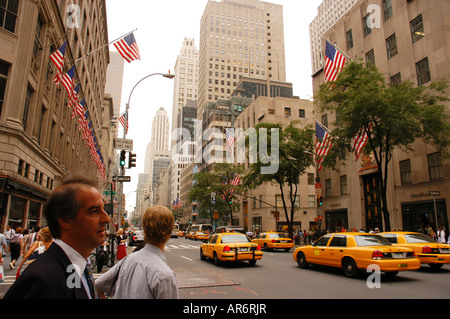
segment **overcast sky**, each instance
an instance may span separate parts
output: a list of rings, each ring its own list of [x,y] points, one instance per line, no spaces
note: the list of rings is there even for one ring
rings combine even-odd
[[[162,1],[148,0],[106,0],[108,20],[109,42],[114,40],[133,30],[137,29],[134,33],[141,55],[141,60],[129,63],[125,61],[124,81],[122,93],[121,112],[125,111],[125,105],[132,89],[138,81],[149,74],[173,72],[175,63],[181,49],[184,38],[194,38],[199,49],[200,27],[200,21],[208,0],[166,0]],[[126,209],[131,211],[135,205],[135,193],[129,193],[136,190],[138,174],[143,172],[143,167],[146,147],[151,138],[151,126],[153,118],[160,107],[164,107],[168,114],[170,123],[172,118],[173,94],[173,81],[159,76],[154,76],[141,83],[135,90],[131,98],[129,118],[130,127],[127,138],[134,140],[134,151],[137,155],[137,168],[126,171],[126,175],[131,176],[132,183],[124,183],[124,194],[128,195]],[[287,81],[293,83],[294,94],[302,98],[310,99],[312,95],[311,64],[309,34],[309,25],[317,14],[317,8],[323,0],[268,0],[268,2],[284,5],[284,21]],[[110,51],[116,51],[114,46],[110,44]]]

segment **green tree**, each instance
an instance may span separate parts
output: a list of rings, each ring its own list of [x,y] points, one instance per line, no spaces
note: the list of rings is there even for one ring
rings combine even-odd
[[[406,152],[413,151],[414,143],[419,140],[437,147],[443,157],[447,157],[450,143],[450,125],[445,102],[449,100],[446,93],[447,85],[446,80],[419,87],[408,80],[397,85],[387,85],[384,77],[373,64],[368,65],[353,61],[345,68],[336,81],[330,84],[323,84],[315,99],[323,111],[336,111],[337,117],[332,133],[334,142],[330,155],[324,162],[324,166],[335,167],[339,157],[344,162],[347,156],[342,157],[342,149],[352,150],[352,140],[362,127],[368,135],[368,142],[363,152],[367,154],[373,153],[377,166],[382,208],[386,231],[390,230],[390,216],[387,204],[387,185],[389,174],[389,164],[392,159],[393,152],[396,148]]]
[[[273,156],[278,156],[278,169],[275,173],[269,174],[262,173],[264,168],[268,166],[267,161],[260,161],[266,157],[261,152],[261,142],[257,145],[249,145],[250,139],[246,136],[246,143],[248,147],[248,153],[252,153],[252,149],[257,148],[257,159],[256,163],[251,164],[248,171],[243,180],[245,186],[251,189],[255,189],[263,184],[270,183],[279,187],[281,195],[285,217],[288,224],[288,232],[292,238],[296,198],[299,193],[299,178],[313,163],[312,154],[314,150],[314,131],[309,127],[302,129],[295,126],[296,122],[292,122],[291,124],[284,128],[279,124],[262,123],[255,126],[258,141],[261,141],[260,134],[267,134],[267,145],[268,153]],[[277,143],[272,143],[272,139],[278,139]],[[287,202],[285,197],[289,198]]]
[[[243,192],[243,185],[231,185],[231,181],[235,178],[236,174],[240,176],[243,171],[243,167],[226,163],[217,163],[213,172],[208,172],[205,171],[194,174],[192,177],[195,182],[193,187],[189,192],[188,197],[190,201],[197,201],[198,212],[200,216],[204,218],[207,216],[212,220],[212,216],[211,193],[216,193],[216,202],[215,207],[219,212],[220,216],[229,213],[231,224],[233,220],[233,211],[239,206],[239,202],[234,199],[238,198],[235,195]]]

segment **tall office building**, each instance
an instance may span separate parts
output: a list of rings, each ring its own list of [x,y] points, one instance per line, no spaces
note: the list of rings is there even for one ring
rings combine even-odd
[[[196,113],[196,105],[198,98],[198,83],[199,61],[199,53],[194,40],[190,38],[185,38],[179,55],[175,65],[175,72],[176,76],[174,86],[172,122],[171,151],[171,166],[169,174],[169,178],[171,196],[171,200],[179,199],[180,179],[180,172],[184,166],[183,162],[190,162],[181,153],[181,145],[179,145],[180,136],[175,136],[177,127],[182,129],[186,114],[185,106],[191,110],[192,104],[195,104],[195,115]]]
[[[120,115],[120,111],[122,98],[122,91],[124,71],[124,59],[119,53],[114,51],[110,51],[110,64],[108,65],[107,72],[105,89],[105,93],[109,94],[113,97],[114,112],[114,116],[117,117]]]
[[[149,160],[150,167],[148,171],[150,178],[152,182],[152,192],[154,187],[158,182],[158,177],[160,171],[168,166],[170,162],[169,143],[169,136],[170,128],[168,116],[166,112],[162,106],[156,113],[152,123],[152,132],[150,146],[150,162]]]
[[[175,65],[175,73],[176,75],[174,85],[172,121],[172,131],[180,126],[180,115],[183,107],[190,101],[197,101],[198,97],[198,82],[199,60],[199,53],[195,44],[195,40],[190,38],[185,38],[179,55]],[[172,139],[172,146],[177,142]]]
[[[310,34],[312,69],[312,74],[314,74],[323,68],[324,54],[323,40],[322,36],[341,19],[344,15],[348,13],[351,9],[359,0],[324,0],[317,10],[317,16],[310,24]],[[391,0],[386,1],[391,3]]]
[[[228,99],[242,76],[246,76],[271,81],[286,81],[283,9],[281,5],[255,0],[223,0],[219,2],[209,0],[201,20],[200,44],[199,98],[197,116],[201,121],[207,102],[215,102],[220,99]]]

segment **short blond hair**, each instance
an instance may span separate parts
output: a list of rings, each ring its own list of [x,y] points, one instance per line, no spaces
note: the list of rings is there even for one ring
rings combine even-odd
[[[145,242],[153,244],[163,244],[167,242],[170,238],[174,227],[174,216],[171,210],[166,207],[162,206],[155,206],[147,208],[143,215],[142,219],[142,223],[145,236]]]
[[[39,231],[38,233],[41,237],[44,242],[51,242],[53,240],[52,235],[48,227],[45,227],[40,230]]]

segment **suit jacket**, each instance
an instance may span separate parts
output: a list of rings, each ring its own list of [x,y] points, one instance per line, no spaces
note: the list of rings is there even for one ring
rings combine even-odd
[[[71,261],[59,245],[53,243],[38,259],[29,265],[7,292],[3,299],[88,299],[88,296],[81,280],[71,265]]]

